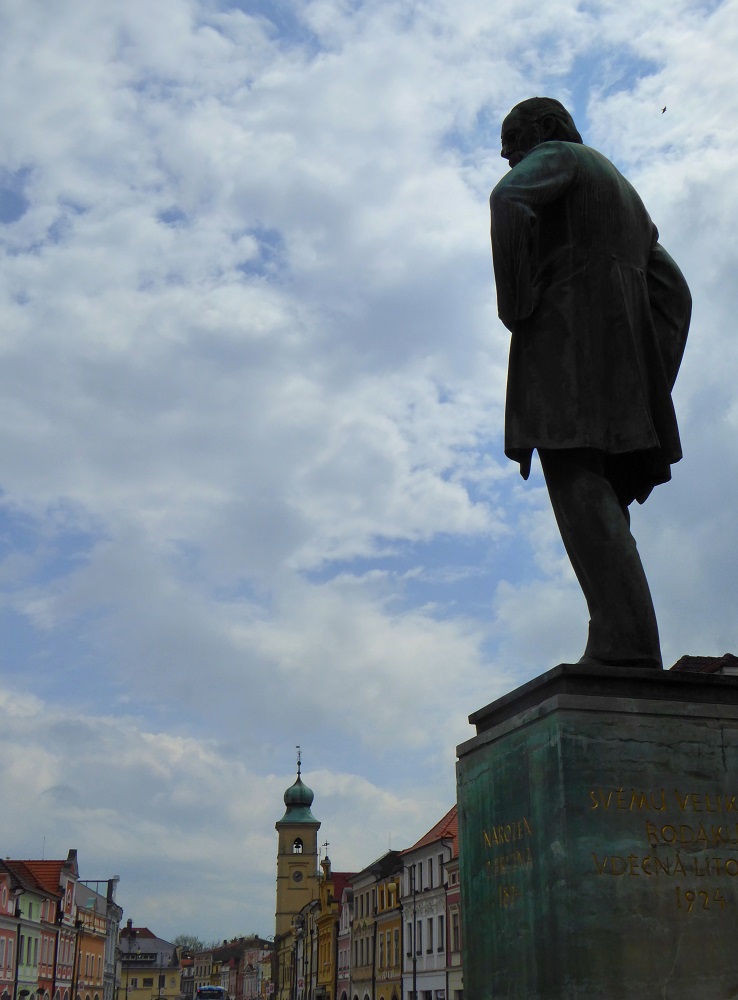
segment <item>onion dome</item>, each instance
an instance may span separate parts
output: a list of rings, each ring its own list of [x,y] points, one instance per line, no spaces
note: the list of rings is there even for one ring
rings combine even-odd
[[[301,762],[298,757],[297,774],[296,781],[284,792],[284,801],[286,808],[285,814],[280,822],[299,823],[318,823],[310,809],[314,799],[314,792],[301,780]]]

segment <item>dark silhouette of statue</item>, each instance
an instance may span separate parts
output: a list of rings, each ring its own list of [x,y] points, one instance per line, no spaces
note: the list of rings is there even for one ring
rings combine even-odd
[[[554,513],[568,554],[587,601],[590,617],[588,641],[581,663],[662,667],[657,624],[648,584],[630,527],[629,506],[636,499],[642,504],[655,486],[672,478],[670,466],[682,457],[671,393],[684,349],[691,312],[691,296],[679,268],[658,242],[658,233],[635,189],[602,154],[584,145],[568,111],[554,99],[534,98],[516,105],[502,124],[502,155],[512,167],[491,194],[492,243],[499,316],[511,333],[505,425],[505,451],[528,479],[533,448],[538,450]]]

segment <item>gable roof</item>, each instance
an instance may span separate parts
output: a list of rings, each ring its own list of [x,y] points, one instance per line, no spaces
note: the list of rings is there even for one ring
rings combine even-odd
[[[138,940],[143,939],[159,940],[155,934],[146,927],[140,927],[126,926],[120,930],[120,937],[134,937]]]
[[[730,653],[726,653],[719,657],[707,656],[683,655],[670,669],[674,671],[685,671],[707,673],[738,673],[738,657]]]
[[[441,840],[452,840],[452,857],[458,857],[458,814],[457,805],[455,804],[444,817],[411,847],[404,850],[400,853],[406,855],[423,847],[429,846]]]
[[[38,884],[48,892],[57,896],[61,896],[61,874],[66,862],[59,860],[26,860],[21,862],[32,874]]]
[[[58,888],[54,889],[50,889],[42,882],[37,877],[32,868],[33,862],[27,862],[19,860],[7,859],[3,862],[6,868],[24,888],[46,895],[51,895],[58,899],[61,894]]]
[[[348,880],[356,873],[344,872],[331,872],[331,878],[333,882],[333,899],[340,902],[344,889],[348,884]]]

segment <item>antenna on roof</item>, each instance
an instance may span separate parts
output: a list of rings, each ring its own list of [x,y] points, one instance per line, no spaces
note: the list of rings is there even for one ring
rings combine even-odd
[[[45,836],[43,837],[42,848],[42,860],[45,860]]]

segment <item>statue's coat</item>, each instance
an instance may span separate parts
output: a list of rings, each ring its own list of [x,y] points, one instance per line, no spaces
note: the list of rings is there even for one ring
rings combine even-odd
[[[604,156],[587,146],[563,141],[546,141],[535,147],[499,181],[491,195],[492,239],[499,316],[511,332],[504,449],[527,479],[532,449],[596,448],[626,468],[633,497],[642,502],[654,486],[671,478],[670,465],[682,457],[671,392],[684,348],[691,312],[691,296],[680,270],[658,242],[658,233],[635,189]]]

